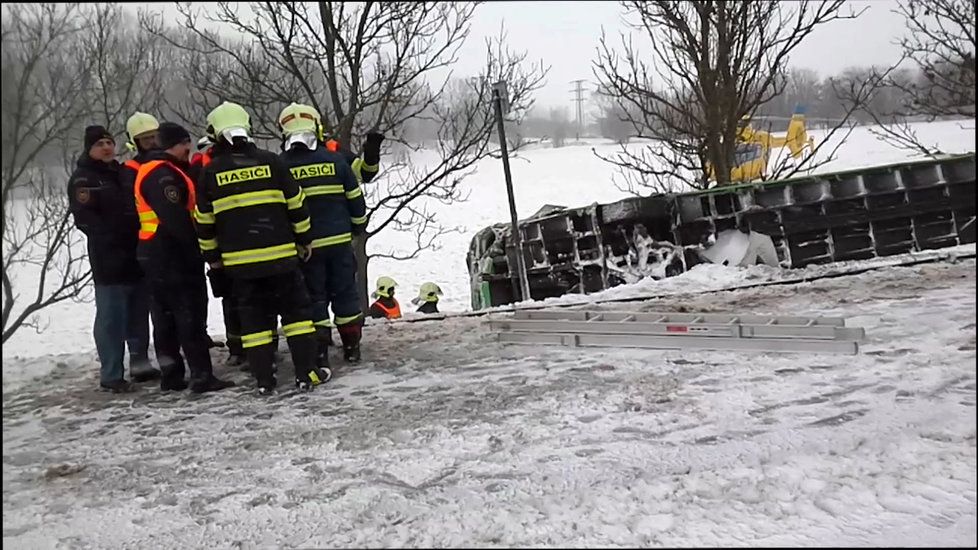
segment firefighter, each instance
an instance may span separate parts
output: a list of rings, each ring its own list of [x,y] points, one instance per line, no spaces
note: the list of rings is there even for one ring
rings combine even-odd
[[[417,311],[418,313],[431,314],[439,313],[438,306],[439,297],[443,294],[440,288],[437,284],[430,282],[426,282],[421,285],[418,296],[412,299],[412,304],[416,305],[421,304]]]
[[[285,108],[279,116],[279,124],[285,140],[281,158],[305,194],[312,223],[312,257],[303,266],[303,274],[313,301],[313,318],[319,340],[318,365],[329,367],[327,352],[331,334],[329,308],[334,314],[333,322],[342,342],[344,358],[349,362],[358,362],[360,358],[360,343],[363,319],[356,283],[357,267],[352,244],[353,235],[363,233],[367,219],[363,193],[351,169],[340,154],[328,151],[319,140],[321,122],[319,112],[311,106],[293,103]]]
[[[377,280],[376,289],[372,294],[377,300],[369,307],[369,314],[371,318],[378,318],[397,319],[401,317],[400,305],[394,296],[395,288],[397,283],[391,278],[386,276],[382,276]]]
[[[273,338],[276,316],[280,314],[295,368],[297,389],[308,391],[331,376],[330,370],[317,368],[315,329],[312,320],[312,304],[299,268],[300,260],[308,260],[311,254],[311,222],[303,193],[276,154],[258,148],[250,140],[250,117],[240,105],[224,102],[206,117],[216,139],[210,164],[203,171],[197,196],[198,239],[206,260],[214,268],[223,268],[231,280],[232,291],[240,314],[242,344],[251,370],[256,380],[258,396],[272,394],[277,384],[272,367],[274,357]]]
[[[216,378],[213,372],[206,333],[200,330],[206,307],[206,285],[203,260],[199,249],[192,218],[195,202],[196,186],[187,174],[190,145],[190,134],[176,123],[162,123],[159,128],[159,149],[148,154],[138,170],[134,186],[135,202],[140,221],[138,255],[151,288],[151,314],[153,321],[155,350],[162,374],[161,390],[186,390],[184,359],[190,371],[190,390],[196,393],[222,390],[235,384]]]
[[[229,354],[228,364],[246,368],[244,352],[241,344],[240,325],[240,317],[231,292],[231,281],[224,270],[220,268],[209,268],[207,274],[213,297],[221,299],[226,341]],[[205,167],[209,165],[211,161],[214,142],[214,137],[211,133],[212,129],[208,127],[208,134],[198,140],[197,149],[191,160],[189,174],[194,182],[199,184],[201,175]]]

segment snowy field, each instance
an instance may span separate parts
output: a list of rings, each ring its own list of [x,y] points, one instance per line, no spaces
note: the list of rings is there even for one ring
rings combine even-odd
[[[95,354],[87,351],[33,360],[57,365],[44,383],[25,383],[13,391],[4,380],[3,448],[4,544],[11,548],[199,548],[582,546],[972,546],[976,545],[975,260],[961,259],[797,284],[713,293],[693,293],[610,307],[635,311],[685,309],[707,312],[847,316],[868,331],[859,356],[757,354],[500,346],[491,340],[481,318],[456,318],[453,322],[387,323],[367,327],[365,362],[312,394],[259,401],[240,389],[201,397],[160,394],[154,386],[128,396],[95,393]]]
[[[477,165],[477,171],[463,182],[463,186],[469,200],[451,206],[433,202],[427,206],[438,214],[440,224],[460,230],[442,237],[438,250],[424,252],[416,260],[400,262],[380,258],[371,260],[369,278],[371,283],[381,275],[390,275],[401,285],[399,295],[406,310],[413,310],[407,302],[416,295],[419,286],[426,281],[437,282],[445,293],[441,305],[442,311],[462,311],[470,308],[469,280],[465,258],[472,236],[480,229],[509,219],[501,161],[488,158]],[[582,206],[596,202],[609,202],[628,197],[613,182],[613,167],[597,158],[590,149],[606,156],[618,151],[618,146],[605,140],[596,140],[589,143],[558,148],[536,148],[527,150],[511,162],[519,216],[530,216],[544,205]],[[5,344],[4,357],[38,357],[53,353],[83,351],[92,348],[91,327],[94,317],[93,303],[61,303],[42,314],[41,323],[48,325],[42,335],[26,328]],[[865,128],[857,128],[837,152],[835,160],[818,169],[828,171],[906,160],[907,153],[881,142]],[[939,145],[946,152],[975,151],[975,130],[973,121],[921,124],[915,126],[924,143]],[[388,232],[371,242],[374,251],[407,251],[414,241],[412,235]],[[224,332],[219,301],[210,303],[210,329],[215,336]],[[4,385],[8,372],[8,361],[4,360]],[[822,149],[826,155],[833,148],[827,145]],[[818,132],[812,132],[816,140],[820,139]]]

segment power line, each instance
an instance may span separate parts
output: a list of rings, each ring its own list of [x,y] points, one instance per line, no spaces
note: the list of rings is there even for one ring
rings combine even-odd
[[[570,82],[575,85],[575,88],[569,91],[575,95],[573,100],[576,104],[576,139],[579,140],[583,125],[583,110],[584,92],[587,91],[582,85],[587,80],[576,80]]]

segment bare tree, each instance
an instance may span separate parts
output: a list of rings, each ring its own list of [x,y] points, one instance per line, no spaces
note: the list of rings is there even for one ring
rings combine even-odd
[[[134,22],[125,18],[119,6],[63,4],[14,4],[7,10],[3,19],[2,86],[2,181],[3,299],[2,314],[4,343],[22,326],[42,330],[37,314],[49,306],[82,296],[91,278],[82,233],[73,230],[64,185],[73,166],[84,125],[99,123],[122,134],[125,117],[138,108],[153,109],[164,52],[148,37],[139,36]]]
[[[788,81],[784,77],[792,51],[820,25],[836,20],[856,18],[859,13],[842,13],[843,0],[772,2],[710,0],[694,1],[650,0],[622,2],[630,15],[638,20],[632,26],[642,32],[652,49],[649,62],[624,35],[620,54],[603,35],[594,69],[604,94],[618,104],[632,126],[636,137],[654,140],[639,150],[623,148],[614,158],[602,158],[617,165],[630,188],[649,188],[659,191],[673,190],[679,182],[701,189],[710,186],[709,171],[714,171],[718,185],[728,184],[735,161],[738,130],[742,117],[753,115],[757,109],[782,93]]]
[[[902,57],[893,67],[875,70],[872,76],[893,92],[900,94],[902,101],[897,107],[870,105],[864,109],[876,125],[871,131],[882,139],[900,148],[930,156],[942,153],[937,145],[926,143],[918,137],[910,121],[930,121],[946,119],[975,118],[975,50],[975,2],[971,0],[900,0],[896,12],[903,16],[908,34],[901,39]]]
[[[383,132],[389,139],[380,177],[364,188],[368,206],[368,233],[355,241],[359,267],[361,300],[367,301],[366,268],[371,257],[412,258],[433,245],[445,230],[425,206],[430,201],[449,203],[460,200],[458,185],[476,162],[492,153],[489,140],[493,127],[490,83],[506,79],[511,93],[510,104],[516,113],[524,112],[532,103],[531,93],[540,86],[547,71],[542,65],[527,66],[525,54],[513,53],[504,47],[502,36],[487,43],[485,64],[461,81],[465,94],[451,93],[450,83],[456,82],[450,70],[468,34],[476,3],[408,2],[340,2],[292,3],[250,2],[251,16],[243,15],[235,5],[222,3],[206,17],[181,4],[180,33],[167,29],[161,20],[143,14],[144,28],[178,46],[196,61],[186,79],[196,104],[212,106],[220,100],[237,101],[254,112],[253,122],[267,138],[278,137],[277,116],[280,109],[292,101],[311,104],[322,113],[327,132],[353,148],[368,131]],[[388,229],[415,233],[417,247],[405,253],[382,251],[367,255],[367,241]],[[431,119],[438,137],[422,163],[411,156],[420,146],[405,139],[407,121]],[[233,32],[243,40],[229,41],[204,28],[207,23]]]
[[[87,266],[78,257],[78,236],[70,231],[66,197],[49,182],[60,171],[46,168],[39,160],[64,147],[63,137],[81,121],[85,111],[84,91],[88,81],[87,70],[77,46],[81,27],[77,5],[16,4],[7,8],[2,25],[2,84],[2,203],[3,277],[2,341],[6,342],[20,327],[29,326],[39,330],[36,314],[44,308],[79,295],[90,278]]]
[[[121,137],[125,131],[125,121],[136,110],[158,114],[166,94],[160,94],[166,70],[173,66],[169,63],[171,49],[154,35],[141,33],[136,19],[125,13],[120,4],[95,4],[87,15],[90,24],[88,30],[80,35],[79,47],[85,55],[90,74],[89,85],[85,91],[90,110],[89,120],[103,125]]]

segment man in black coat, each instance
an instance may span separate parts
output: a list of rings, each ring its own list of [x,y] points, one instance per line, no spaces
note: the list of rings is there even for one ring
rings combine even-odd
[[[100,387],[115,392],[128,392],[133,388],[125,378],[124,359],[126,344],[129,348],[131,377],[136,381],[145,381],[158,377],[160,373],[145,361],[149,341],[148,326],[130,321],[146,297],[140,295],[139,283],[143,275],[136,257],[138,221],[129,214],[132,196],[126,193],[120,183],[120,165],[115,159],[115,142],[111,133],[101,126],[88,126],[84,136],[84,151],[68,183],[69,207],[76,225],[87,237],[88,255],[95,285],[96,314],[94,336],[100,363]]]

